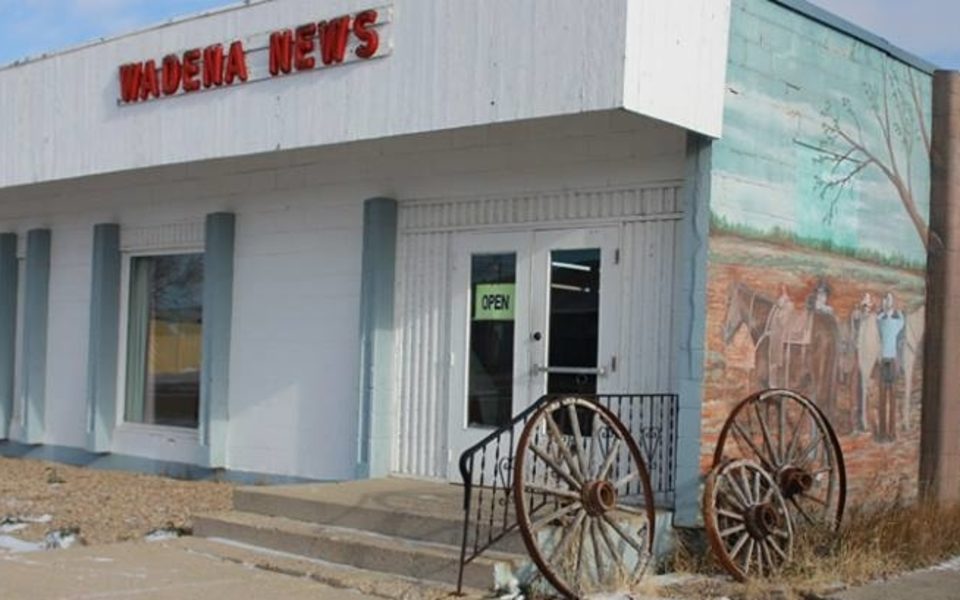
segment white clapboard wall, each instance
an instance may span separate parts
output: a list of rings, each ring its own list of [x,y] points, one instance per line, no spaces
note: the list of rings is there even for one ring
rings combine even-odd
[[[620,223],[623,273],[626,280],[621,299],[626,333],[621,341],[625,392],[671,392],[676,343],[672,325],[680,225],[683,210],[680,184],[673,182],[656,186],[452,200],[416,200],[401,203],[396,305],[395,439],[393,471],[402,475],[445,478],[448,456],[446,435],[449,403],[457,400],[449,398],[450,278],[450,242],[454,232],[552,229]]]

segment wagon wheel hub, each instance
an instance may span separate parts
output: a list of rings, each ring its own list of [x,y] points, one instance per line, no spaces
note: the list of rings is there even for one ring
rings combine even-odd
[[[812,475],[804,469],[791,466],[788,466],[781,470],[778,476],[778,483],[782,493],[786,499],[789,499],[808,492],[813,487],[814,479]]]
[[[582,496],[583,504],[589,516],[598,517],[616,508],[618,497],[616,489],[611,482],[604,480],[590,482],[583,487]]]
[[[769,536],[778,529],[782,528],[782,524],[780,516],[773,505],[768,503],[751,506],[746,512],[745,517],[745,525],[747,530],[754,539],[763,539]]]

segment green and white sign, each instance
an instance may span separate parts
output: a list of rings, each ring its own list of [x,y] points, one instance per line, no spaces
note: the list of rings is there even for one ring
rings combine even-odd
[[[499,284],[476,284],[474,300],[475,304],[474,321],[513,321],[515,313],[515,299],[516,283],[501,283]]]

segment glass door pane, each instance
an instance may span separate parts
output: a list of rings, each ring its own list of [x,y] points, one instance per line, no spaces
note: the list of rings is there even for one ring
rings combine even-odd
[[[595,371],[598,365],[600,298],[600,274],[601,252],[599,248],[570,250],[555,250],[550,253],[549,296],[549,334],[548,363],[551,370],[548,374],[547,393],[573,393],[592,394],[597,392],[597,375]]]
[[[498,427],[510,421],[513,409],[513,382],[515,347],[516,273],[517,258],[515,252],[471,256],[471,304],[469,334],[468,425],[476,427]]]

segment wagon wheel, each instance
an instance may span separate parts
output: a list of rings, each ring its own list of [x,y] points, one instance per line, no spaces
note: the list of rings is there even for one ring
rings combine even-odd
[[[514,467],[513,492],[518,525],[528,552],[544,577],[564,596],[575,599],[591,591],[632,586],[640,580],[652,555],[655,520],[653,495],[647,469],[636,443],[624,425],[607,409],[587,399],[569,397],[550,401],[532,415],[519,438]]]
[[[753,575],[768,576],[778,571],[783,564],[791,559],[793,542],[793,527],[790,512],[777,484],[763,468],[753,461],[741,460],[723,462],[712,469],[707,479],[704,498],[704,521],[711,548],[725,569],[740,582]]]
[[[836,434],[820,409],[807,398],[787,390],[768,390],[751,395],[736,406],[723,426],[714,454],[714,467],[729,459],[744,458],[753,460],[773,477],[794,518],[793,523],[838,528],[842,519],[846,497],[846,475],[842,452]]]

